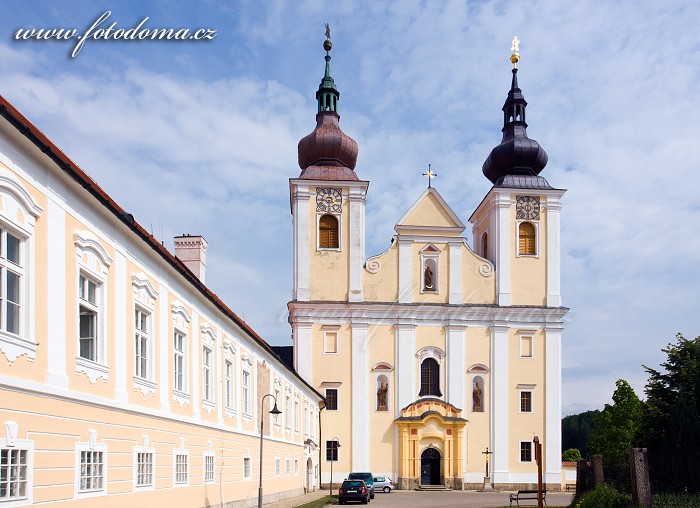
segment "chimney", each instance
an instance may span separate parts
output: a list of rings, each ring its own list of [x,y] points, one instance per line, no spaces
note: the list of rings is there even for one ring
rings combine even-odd
[[[184,235],[174,237],[175,256],[181,260],[199,279],[203,283],[205,283],[206,257],[206,253],[208,245],[206,240],[201,235],[194,235],[182,234]]]

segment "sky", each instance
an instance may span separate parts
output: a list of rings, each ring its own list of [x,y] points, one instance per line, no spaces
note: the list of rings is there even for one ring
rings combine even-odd
[[[563,346],[563,407],[565,415],[603,407],[610,400],[617,378],[627,379],[642,398],[646,376],[642,365],[657,367],[665,357],[661,351],[680,331],[687,337],[700,336],[700,204],[700,146],[694,119],[700,75],[699,2],[626,2],[599,0],[364,2],[309,0],[279,1],[5,1],[0,4],[0,93],[23,113],[121,205],[172,250],[173,235],[202,234],[209,243],[206,284],[271,344],[292,344],[286,309],[292,286],[292,232],[288,178],[298,177],[297,142],[315,128],[315,94],[324,71],[324,23],[330,23],[333,43],[331,69],[340,93],[341,128],[360,144],[356,174],[371,182],[367,199],[367,258],[388,248],[394,225],[424,190],[428,163],[439,176],[432,183],[465,223],[491,186],[480,170],[491,149],[501,141],[502,106],[511,81],[510,47],[514,34],[520,39],[519,83],[527,102],[528,134],[545,148],[550,160],[542,174],[554,187],[569,189],[562,200],[562,296],[568,313]],[[84,35],[102,17],[98,28],[166,28],[210,31],[211,40],[123,40],[90,38],[76,51],[77,40],[38,40],[16,36],[30,29],[63,29]]]

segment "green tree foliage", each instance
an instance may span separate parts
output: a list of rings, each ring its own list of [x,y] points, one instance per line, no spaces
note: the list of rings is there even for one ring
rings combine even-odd
[[[574,448],[569,448],[562,453],[562,462],[576,462],[582,459],[581,454],[579,450]]]
[[[588,445],[592,433],[597,427],[597,422],[596,418],[600,411],[594,410],[564,417],[562,421],[562,448],[567,449],[572,448],[580,450],[583,457],[588,458],[590,455]]]
[[[598,428],[591,436],[590,446],[593,453],[602,455],[605,464],[613,467],[625,464],[627,460],[629,449],[637,444],[642,418],[642,404],[634,391],[627,381],[621,379],[616,382],[616,389],[612,396],[613,404],[606,404],[604,410],[598,415]]]

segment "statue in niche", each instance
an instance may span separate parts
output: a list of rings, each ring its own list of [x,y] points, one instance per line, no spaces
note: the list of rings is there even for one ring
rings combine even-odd
[[[433,272],[429,264],[428,264],[425,269],[424,274],[424,290],[427,291],[434,291],[433,278]]]
[[[483,412],[483,404],[482,397],[483,391],[480,385],[480,379],[475,377],[473,384],[473,412]]]
[[[388,383],[384,381],[381,381],[378,388],[377,393],[377,410],[382,411],[388,411],[387,403]]]

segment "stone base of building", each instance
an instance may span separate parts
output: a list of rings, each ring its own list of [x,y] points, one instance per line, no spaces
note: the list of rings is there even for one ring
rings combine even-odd
[[[267,494],[263,493],[263,505],[270,503],[305,495],[305,487],[300,487],[291,490]],[[222,503],[223,505],[218,504],[214,505],[204,505],[208,508],[252,508],[257,507],[258,503],[257,492],[256,488],[256,497]]]
[[[495,491],[506,491],[529,490],[537,490],[538,486],[537,483],[496,483],[491,485]],[[475,491],[482,490],[483,486],[483,483],[472,483],[474,482],[466,483],[463,484],[463,490],[471,490]],[[562,492],[563,490],[561,484],[546,484],[542,487],[549,492]]]
[[[396,490],[414,490],[420,487],[420,478],[411,478],[399,477],[396,483]],[[443,479],[443,484],[447,489],[456,490],[464,490],[464,482],[462,478],[458,477],[456,478],[447,478]]]

